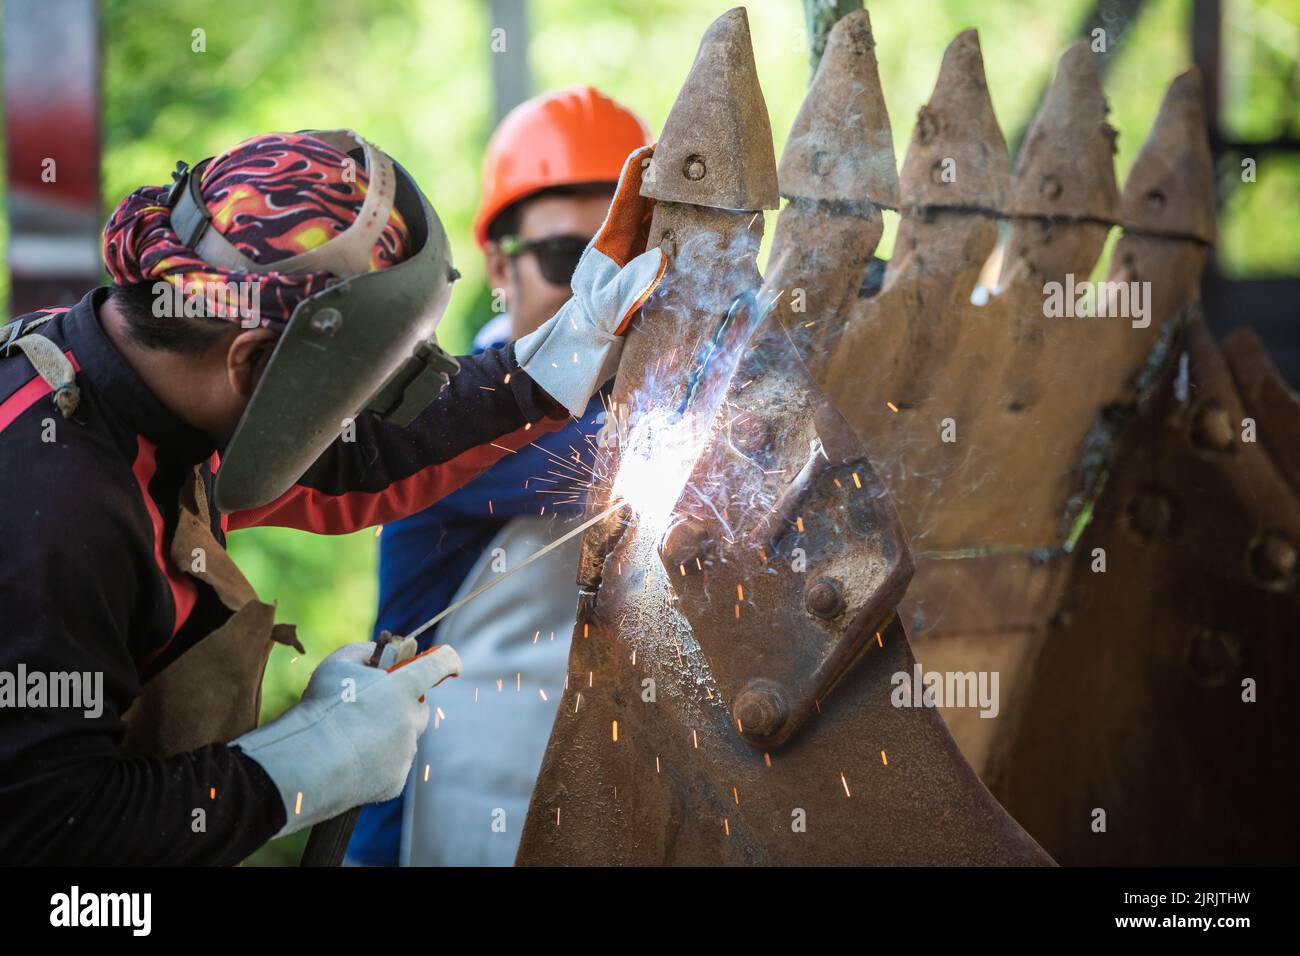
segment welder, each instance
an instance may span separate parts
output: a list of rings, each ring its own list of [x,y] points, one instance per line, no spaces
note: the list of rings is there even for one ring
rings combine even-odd
[[[434,335],[455,275],[441,223],[413,179],[383,151],[348,130],[258,135],[191,168],[179,163],[172,186],[141,187],[121,202],[106,225],[102,252],[114,285],[91,291],[74,307],[25,315],[0,330],[0,654],[0,673],[102,673],[102,709],[53,698],[38,707],[0,707],[0,858],[7,863],[233,864],[267,841],[400,791],[429,712],[423,695],[460,666],[454,650],[442,646],[393,666],[371,666],[371,642],[344,645],[320,663],[298,704],[265,727],[256,727],[263,670],[272,646],[297,643],[223,549],[227,531],[269,524],[334,535],[392,521],[427,507],[507,454],[580,414],[617,366],[622,331],[663,275],[662,255],[643,251],[650,204],[638,195],[647,149],[629,157],[615,202],[573,275],[573,298],[538,329],[507,346],[455,361],[438,349]]]

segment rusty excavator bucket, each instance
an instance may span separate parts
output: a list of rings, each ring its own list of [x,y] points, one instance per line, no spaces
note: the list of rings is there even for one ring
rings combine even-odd
[[[854,14],[837,26],[782,161],[781,189],[790,201],[779,218],[768,279],[762,282],[755,267],[763,210],[777,206],[777,173],[744,10],[737,8],[713,23],[663,132],[644,192],[658,200],[650,240],[669,252],[669,272],[630,333],[614,389],[604,467],[612,477],[608,493],[628,501],[623,513],[588,532],[579,569],[580,612],[572,644],[568,682],[530,806],[517,861],[522,864],[1050,864],[1050,858],[993,798],[961,754],[936,709],[897,705],[916,665],[897,608],[913,566],[903,527],[860,439],[815,385],[798,356],[788,319],[814,309],[830,316],[852,297],[880,231],[880,207],[898,203],[893,154],[866,13]]]
[[[1300,405],[1249,332],[1216,346],[1198,312],[1198,277],[1215,240],[1214,182],[1196,71],[1175,78],[1121,193],[1105,98],[1087,45],[1067,48],[1013,166],[988,93],[978,35],[966,30],[947,47],[930,101],[921,109],[899,174],[867,14],[858,10],[836,23],[777,170],[743,9],[712,24],[665,127],[644,191],[658,200],[650,239],[668,251],[670,271],[629,334],[603,439],[604,495],[625,505],[584,539],[568,683],[530,807],[517,862],[607,864],[1215,864],[1285,860],[1299,841],[1290,811],[1300,793],[1289,750],[1300,670],[1297,540],[1300,536]],[[900,214],[893,254],[880,278],[873,259],[886,209]],[[783,196],[765,280],[755,266],[764,210],[775,208]],[[971,692],[986,677],[993,701],[926,697],[933,676]],[[1105,272],[1096,268],[1112,229],[1121,230]]]
[[[819,383],[862,440],[907,532],[917,569],[899,613],[927,672],[997,673],[1004,705],[992,720],[970,707],[943,711],[962,752],[1007,807],[1061,863],[1156,864],[1254,862],[1283,858],[1298,839],[1286,809],[1300,795],[1288,752],[1297,668],[1296,556],[1300,431],[1297,403],[1249,335],[1238,335],[1219,353],[1198,314],[1198,277],[1214,238],[1213,179],[1196,71],[1176,78],[1120,196],[1115,181],[1105,99],[1085,45],[1067,49],[1012,173],[988,96],[977,37],[967,31],[948,46],[931,101],[920,111],[900,179],[902,220],[880,293],[783,320],[809,329],[798,342]],[[1071,311],[1114,225],[1123,229],[1090,316]]]

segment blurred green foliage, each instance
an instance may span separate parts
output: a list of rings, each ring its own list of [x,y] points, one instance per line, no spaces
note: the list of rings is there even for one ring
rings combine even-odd
[[[464,350],[488,313],[482,263],[470,234],[482,149],[491,128],[491,55],[527,55],[537,89],[591,83],[642,113],[653,130],[661,127],[708,23],[731,4],[685,0],[531,0],[531,37],[507,39],[507,53],[492,54],[487,0],[223,0],[103,0],[103,197],[108,209],[139,184],[165,182],[177,159],[196,161],[255,133],[279,129],[352,127],[374,140],[409,168],[440,212],[463,276],[439,335],[451,350]],[[992,100],[1009,142],[1016,142],[1035,110],[1060,50],[1074,38],[1093,0],[1047,0],[988,3],[977,0],[914,0],[870,5],[882,78],[900,162],[916,112],[930,95],[944,47],[958,31],[974,25],[980,32]],[[328,539],[277,528],[234,534],[230,549],[265,598],[279,601],[281,620],[298,622],[307,657],[277,648],[266,676],[263,712],[268,719],[295,701],[317,661],[341,643],[368,638],[374,613],[376,544],[373,532]],[[1300,10],[1294,0],[1229,0],[1225,3],[1226,121],[1234,135],[1298,135],[1297,54]],[[1137,24],[1117,46],[1106,83],[1118,136],[1117,170],[1122,181],[1154,116],[1166,83],[1189,64],[1190,0],[1149,0]],[[1261,161],[1259,182],[1236,192],[1225,213],[1221,257],[1234,272],[1300,272],[1300,168]],[[778,156],[806,89],[809,39],[801,0],[753,0],[746,4]],[[260,850],[253,863],[293,863],[305,838],[302,834]],[[882,257],[892,248],[897,217],[887,213]],[[7,276],[0,269],[0,302],[7,301]],[[199,29],[207,50],[194,52]]]

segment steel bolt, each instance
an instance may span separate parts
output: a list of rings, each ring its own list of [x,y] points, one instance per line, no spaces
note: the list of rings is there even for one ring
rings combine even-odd
[[[343,320],[340,312],[336,309],[327,307],[320,310],[312,316],[310,324],[312,330],[318,334],[333,336],[340,328]]]
[[[840,583],[834,578],[822,576],[815,579],[809,584],[805,592],[805,602],[808,611],[819,618],[830,619],[841,613],[845,606]]]
[[[1187,664],[1195,682],[1205,687],[1220,687],[1227,683],[1241,667],[1242,659],[1241,643],[1235,636],[1224,632],[1206,629],[1194,634],[1188,646]]]
[[[787,710],[784,700],[778,691],[773,688],[750,685],[738,696],[733,711],[739,728],[744,734],[759,737],[771,737],[778,732],[787,719]]]
[[[1202,406],[1195,418],[1192,430],[1192,439],[1195,445],[1204,450],[1219,452],[1231,451],[1234,446],[1235,433],[1228,411],[1216,401],[1209,401]]]
[[[1256,537],[1250,548],[1249,557],[1251,570],[1256,579],[1271,589],[1284,590],[1293,583],[1297,564],[1297,551],[1295,545],[1288,536],[1279,531],[1266,531]]]
[[[1162,492],[1152,489],[1148,489],[1139,493],[1129,506],[1129,519],[1133,529],[1145,537],[1152,538],[1167,533],[1174,517],[1174,509],[1172,501]]]
[[[706,555],[709,536],[707,524],[700,520],[688,519],[678,524],[671,529],[661,549],[661,555],[669,573],[674,577],[680,574],[680,568],[685,568],[688,575],[694,573],[698,570],[696,564],[697,559],[702,562]]]
[[[697,181],[703,179],[707,173],[705,162],[702,156],[696,154],[687,157],[684,166],[684,174],[688,180]]]

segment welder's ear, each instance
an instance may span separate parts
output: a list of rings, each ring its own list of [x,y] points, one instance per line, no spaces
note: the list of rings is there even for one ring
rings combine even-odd
[[[500,244],[493,240],[488,240],[484,246],[484,254],[486,266],[486,276],[490,288],[494,290],[507,288],[509,283],[509,266],[510,260],[501,249]]]
[[[227,351],[226,360],[229,383],[236,394],[245,399],[250,398],[275,348],[278,337],[276,332],[262,327],[240,332],[232,341]]]

